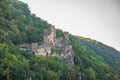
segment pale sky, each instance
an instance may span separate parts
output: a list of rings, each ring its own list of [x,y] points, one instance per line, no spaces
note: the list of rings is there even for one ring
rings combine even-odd
[[[88,38],[94,39],[98,41],[113,47],[120,51],[120,0],[21,0],[24,2],[28,4],[32,13],[36,14],[36,15],[54,25],[56,26],[54,27],[61,29],[65,31],[69,31],[70,33]]]

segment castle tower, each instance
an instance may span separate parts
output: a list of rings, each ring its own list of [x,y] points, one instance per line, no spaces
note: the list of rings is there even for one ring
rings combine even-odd
[[[50,42],[49,41],[48,37],[50,33],[47,29],[46,29],[44,29],[44,34],[43,39],[44,37],[44,43]]]
[[[56,30],[54,26],[51,26],[50,29],[51,34],[50,35],[50,40],[52,44],[53,47],[55,42],[56,36]]]
[[[69,44],[68,45],[69,37],[69,33],[68,32],[64,32],[64,46],[68,46]]]
[[[51,55],[51,49],[54,45],[54,43],[56,36],[56,31],[54,26],[52,26],[48,29],[45,29],[44,32],[44,47],[48,57],[49,56]]]
[[[45,29],[44,32],[44,43],[49,43],[53,45],[56,37],[56,30],[54,26],[51,26],[50,29]]]

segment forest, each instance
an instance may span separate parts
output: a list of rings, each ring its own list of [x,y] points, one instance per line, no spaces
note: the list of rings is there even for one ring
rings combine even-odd
[[[74,53],[74,63],[75,63],[74,67],[70,67],[69,65],[64,62],[62,62],[57,58],[59,57],[47,57],[41,56],[37,57],[29,51],[24,51],[20,50],[20,45],[23,43],[32,43],[36,42],[40,44],[44,43],[43,42],[43,33],[44,29],[49,28],[52,24],[48,23],[47,20],[44,20],[32,13],[31,12],[28,5],[18,0],[0,0],[0,80],[29,80],[31,77],[31,80],[80,80],[80,76],[82,80],[120,80],[120,52],[113,48],[100,42],[98,42],[89,38],[86,38],[70,34],[69,37],[70,38],[69,43],[72,45]],[[59,29],[55,29],[57,30],[57,37],[63,36],[63,31]]]

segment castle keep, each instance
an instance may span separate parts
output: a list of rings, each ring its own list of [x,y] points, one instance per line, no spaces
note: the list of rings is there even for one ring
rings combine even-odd
[[[48,29],[45,29],[44,32],[43,38],[44,40],[43,45],[39,45],[36,43],[32,43],[31,46],[31,51],[33,51],[33,53],[37,56],[38,56],[42,55],[47,57],[50,56],[58,56],[61,60],[66,62],[71,65],[74,66],[74,53],[72,49],[72,48],[71,44],[70,46],[68,42],[69,40],[69,34],[68,32],[64,32],[64,36],[62,37],[56,38],[56,30],[54,26],[52,26]]]
[[[56,37],[56,30],[54,26],[51,26],[50,29],[45,29],[44,32],[44,45],[43,43],[44,47],[44,48],[46,52],[46,56],[50,56],[56,54],[58,55],[69,64],[74,65],[73,56],[74,58],[73,49],[72,51],[72,46],[68,44],[69,38],[69,33],[68,32],[64,32],[64,37],[62,38],[63,37],[57,38]]]

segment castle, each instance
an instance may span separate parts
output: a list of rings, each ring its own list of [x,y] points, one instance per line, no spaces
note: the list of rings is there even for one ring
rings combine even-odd
[[[36,56],[38,56],[42,55],[46,57],[51,56],[59,56],[59,58],[63,61],[64,61],[73,66],[74,66],[74,53],[72,49],[72,46],[68,44],[70,43],[68,42],[69,40],[69,34],[68,32],[64,32],[64,36],[62,37],[56,38],[56,30],[54,26],[52,26],[48,29],[45,29],[44,32],[43,38],[44,40],[43,45],[38,45],[38,43],[33,43],[31,44],[31,48],[30,48]]]

